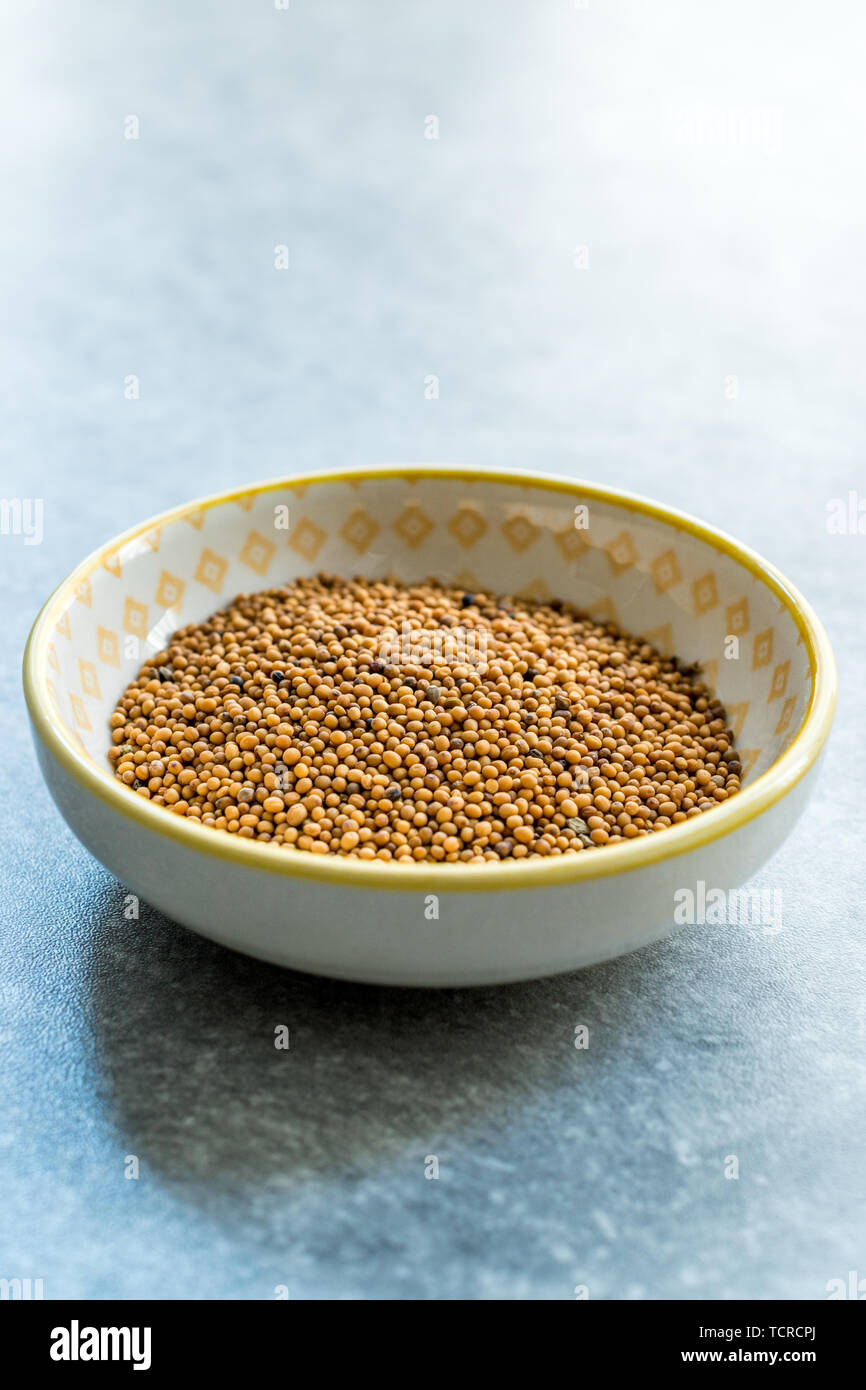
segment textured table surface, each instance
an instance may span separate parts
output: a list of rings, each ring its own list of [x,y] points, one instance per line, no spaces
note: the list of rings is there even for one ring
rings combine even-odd
[[[2,52],[2,495],[44,499],[43,544],[0,536],[4,633],[0,1162],[0,1278],[42,1278],[46,1296],[268,1298],[285,1285],[293,1298],[572,1298],[579,1284],[594,1298],[826,1297],[828,1280],[866,1277],[863,634],[866,537],[827,533],[827,502],[865,488],[862,31],[854,5],[827,22],[808,6],[729,4],[718,23],[686,4],[409,3],[165,4],[13,7]],[[204,492],[303,468],[412,460],[527,467],[591,478],[643,492],[707,518],[773,559],[816,605],[838,654],[840,711],[811,810],[756,884],[783,890],[784,928],[778,935],[709,926],[588,972],[523,986],[462,992],[398,992],[312,980],[231,955],[150,911],[125,921],[123,888],[70,836],[41,782],[25,728],[18,658],[39,603],[81,556],[135,520]],[[274,1051],[276,1025],[291,1028],[290,1051]],[[588,1051],[572,1046],[577,1023],[590,1027]],[[289,269],[275,269],[276,246],[289,247]]]

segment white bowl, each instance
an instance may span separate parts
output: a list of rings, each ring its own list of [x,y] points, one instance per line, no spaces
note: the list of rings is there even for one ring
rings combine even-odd
[[[593,484],[531,474],[499,474],[441,466],[314,475],[261,484],[189,504],[136,526],[91,555],[51,595],[34,624],[24,657],[25,690],[40,764],[57,806],[81,842],[135,893],[189,928],[248,954],[313,973],[376,983],[451,986],[514,981],[582,967],[650,942],[674,929],[681,890],[734,890],[759,868],[787,836],[806,804],[835,706],[835,665],[825,633],[807,603],[771,565],[723,534],[674,510]],[[323,569],[336,574],[439,579],[489,591],[562,598],[704,668],[704,677],[725,702],[744,768],[743,790],[719,807],[652,835],[577,855],[497,864],[390,864],[285,851],[198,825],[132,793],[115,779],[107,761],[109,714],[145,658],[163,648],[175,628],[203,618],[239,593],[276,585]]]

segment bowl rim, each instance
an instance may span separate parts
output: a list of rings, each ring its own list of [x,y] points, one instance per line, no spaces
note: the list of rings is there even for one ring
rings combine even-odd
[[[35,733],[68,774],[82,787],[127,819],[188,849],[249,869],[348,887],[418,891],[490,891],[563,885],[634,871],[695,850],[737,830],[777,803],[803,778],[816,760],[829,734],[836,704],[836,666],[825,630],[805,598],[770,562],[723,531],[677,509],[631,492],[561,475],[447,464],[365,466],[298,474],[237,487],[168,509],[102,544],[72,570],[53,590],[33,622],[23,656],[23,683],[26,702]],[[696,537],[733,559],[769,587],[793,619],[803,639],[811,674],[810,696],[801,725],[784,753],[755,781],[711,811],[666,828],[663,836],[645,836],[604,848],[604,853],[534,858],[510,863],[457,864],[393,863],[280,851],[271,846],[222,834],[132,794],[75,744],[52,706],[44,681],[46,646],[66,596],[118,549],[154,528],[253,495],[282,489],[362,480],[411,478],[447,479],[562,492],[580,499],[612,504],[659,520]]]

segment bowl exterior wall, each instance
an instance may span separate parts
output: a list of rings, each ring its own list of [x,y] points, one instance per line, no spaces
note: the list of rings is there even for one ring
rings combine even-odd
[[[202,853],[120,815],[99,797],[80,786],[33,731],[42,772],[58,808],[79,840],[137,896],[201,935],[239,951],[304,972],[381,985],[452,987],[495,984],[551,975],[586,966],[656,941],[674,931],[692,892],[700,925],[701,886],[728,894],[742,884],[776,851],[801,815],[811,793],[820,759],[786,796],[743,826],[688,853],[669,855],[645,867],[572,884],[491,891],[454,891],[445,886],[434,897],[427,890],[366,888],[285,876]],[[776,932],[779,924],[768,916],[766,922],[728,926],[728,930]]]

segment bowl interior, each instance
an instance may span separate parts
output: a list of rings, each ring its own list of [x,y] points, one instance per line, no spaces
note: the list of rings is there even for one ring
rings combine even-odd
[[[392,576],[407,582],[432,577],[476,590],[567,600],[593,617],[641,635],[663,652],[701,665],[705,680],[725,703],[748,782],[767,770],[792,742],[807,713],[812,681],[809,655],[791,606],[758,565],[681,522],[667,519],[634,499],[616,498],[566,482],[523,482],[455,471],[432,474],[382,474],[280,483],[179,510],[110,544],[71,576],[46,614],[50,626],[36,657],[48,700],[69,738],[110,780],[108,719],[121,692],[145,659],[164,648],[177,627],[201,619],[243,592],[269,587],[322,570],[345,576]]]

